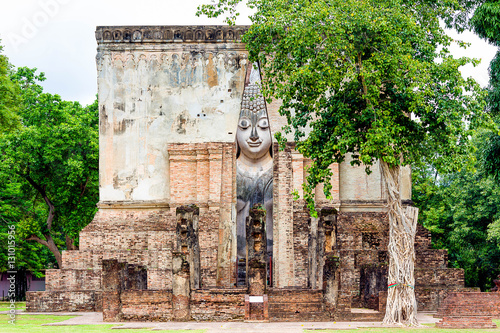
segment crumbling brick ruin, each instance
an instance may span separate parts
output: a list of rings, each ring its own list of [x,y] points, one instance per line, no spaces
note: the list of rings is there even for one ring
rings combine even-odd
[[[282,151],[272,141],[264,155],[252,155],[252,149],[261,144],[256,135],[267,140],[287,122],[277,113],[278,101],[267,105],[260,96],[258,67],[248,62],[248,54],[240,40],[247,26],[126,26],[122,27],[98,27],[96,33],[100,123],[100,200],[94,220],[80,232],[80,250],[63,252],[62,268],[46,272],[46,292],[28,292],[27,311],[103,311],[105,320],[269,320],[273,321],[349,319],[364,320],[363,314],[350,312],[352,308],[365,307],[382,311],[374,317],[382,318],[387,287],[387,263],[388,224],[385,206],[385,191],[378,166],[374,166],[370,175],[365,174],[364,167],[351,166],[349,162],[332,165],[332,200],[327,200],[320,186],[315,193],[319,218],[312,218],[303,200],[293,200],[293,191],[300,195],[310,161],[297,152],[291,140]],[[463,270],[447,268],[447,251],[431,249],[429,232],[420,226],[415,241],[417,258],[415,287],[419,310],[436,310],[450,291],[462,291],[464,284]],[[240,159],[252,156],[259,181],[245,180],[247,170]],[[411,191],[410,171],[404,169],[401,195],[410,205]],[[250,144],[246,152],[236,134],[251,129]],[[249,191],[243,191],[237,184],[247,184]],[[253,201],[263,205],[254,209]]]
[[[496,319],[500,318],[500,293],[494,292],[453,292],[448,294],[435,316],[443,319],[435,325],[441,328],[466,329],[472,329],[495,328],[498,326],[492,321],[492,317]]]

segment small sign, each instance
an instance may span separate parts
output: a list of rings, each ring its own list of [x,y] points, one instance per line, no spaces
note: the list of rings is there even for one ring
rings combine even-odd
[[[249,296],[249,302],[252,303],[263,303],[264,301],[263,296]]]

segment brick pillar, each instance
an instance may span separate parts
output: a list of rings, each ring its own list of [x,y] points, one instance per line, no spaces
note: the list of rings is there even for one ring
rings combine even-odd
[[[126,263],[121,263],[114,259],[112,260],[102,260],[102,273],[101,277],[102,281],[102,289],[103,293],[102,297],[103,309],[103,320],[106,322],[112,322],[121,321],[121,295],[123,280],[123,272],[126,268]]]
[[[224,145],[222,149],[222,154],[220,199],[219,227],[217,261],[217,286],[222,287],[232,287],[236,282],[235,274],[236,270],[236,257],[234,251],[236,247],[236,243],[233,232],[233,212],[235,209],[235,167],[235,148],[233,143]]]
[[[197,173],[196,177],[197,197],[197,202],[201,204],[202,203],[207,203],[209,199],[209,156],[208,151],[204,145],[200,144],[198,145],[201,146],[197,149],[197,153],[196,157],[197,165],[196,169]]]
[[[172,270],[173,274],[172,289],[172,299],[173,319],[177,321],[187,321],[191,319],[190,312],[190,294],[191,290],[190,285],[190,266],[184,253],[178,252],[173,252]]]
[[[387,298],[387,291],[379,291],[378,296],[378,311],[384,313],[386,312]]]
[[[191,289],[196,289],[200,288],[200,253],[198,232],[199,228],[199,208],[193,204],[188,206],[181,206],[176,209],[177,226],[176,227],[177,240],[176,245],[176,252],[180,252],[184,253],[189,264]]]
[[[308,257],[309,261],[308,270],[308,287],[312,289],[318,289],[318,265],[322,258],[320,256],[318,252],[321,246],[321,230],[318,230],[319,225],[319,219],[317,218],[311,217],[309,221],[309,228],[308,251]]]
[[[266,276],[267,248],[266,229],[265,225],[266,219],[266,212],[261,205],[255,205],[250,211],[246,221],[247,262],[247,271],[249,290],[249,295],[263,295],[266,290]]]
[[[339,281],[339,289],[337,305],[337,311],[341,318],[348,320],[350,316],[351,310],[351,303],[352,299],[351,294],[352,288],[357,285],[355,279],[355,258],[354,251],[350,250],[341,250],[339,256],[340,259],[339,264]]]
[[[273,146],[274,154],[273,189],[273,276],[273,286],[279,288],[294,286],[294,263],[293,228],[293,196],[292,198],[293,183],[291,145],[287,145],[284,151],[278,149],[278,143]]]
[[[304,167],[305,160],[302,154],[301,154],[296,151],[292,151],[291,153],[292,158],[293,178],[293,190],[297,191],[298,194],[300,198],[303,198],[303,188],[302,186],[305,180],[305,176]]]
[[[221,193],[221,182],[222,174],[221,176],[222,164],[222,148],[217,144],[213,144],[208,146],[209,159],[209,180],[210,178],[209,187],[209,205],[216,205],[216,206],[220,203]]]
[[[339,303],[338,301],[339,293],[339,284],[340,272],[338,268],[339,266],[339,258],[335,256],[330,252],[325,257],[325,264],[323,270],[323,281],[324,299],[326,308],[330,313],[336,310]]]

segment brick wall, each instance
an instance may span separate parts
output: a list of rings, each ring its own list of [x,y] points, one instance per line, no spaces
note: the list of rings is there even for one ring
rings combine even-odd
[[[168,321],[172,320],[172,290],[125,290],[121,292],[121,316],[123,321]]]
[[[427,287],[417,286],[415,291],[417,303],[417,307],[419,311],[437,311],[442,305],[447,296],[451,293],[456,292],[475,292],[480,291],[479,288],[465,288],[462,286],[431,286]]]
[[[52,269],[46,271],[46,284],[45,286],[47,291],[51,291],[86,290],[93,291],[101,289],[101,270],[80,270]]]
[[[247,290],[242,288],[232,288],[228,289],[220,288],[215,289],[200,289],[191,292],[191,299],[190,303],[191,311],[191,316],[193,320],[202,321],[226,321],[243,320],[245,313],[245,301],[244,296],[247,292]]]
[[[63,312],[86,311],[102,311],[102,293],[94,291],[83,291],[74,290],[70,291],[46,291],[26,292],[26,311],[31,312]]]
[[[171,203],[148,203],[109,204],[103,203],[93,222],[82,230],[80,238],[80,251],[63,251],[63,268],[59,270],[47,270],[47,291],[101,291],[101,261],[107,259],[114,259],[147,267],[147,286],[152,291],[167,291],[172,289],[172,250],[174,246],[176,222],[175,210],[178,204],[193,203],[199,205],[200,288],[204,289],[215,288],[230,288],[234,286],[236,269],[231,259],[235,244],[229,224],[235,196],[234,175],[235,152],[233,143],[213,143],[209,144],[170,144],[167,151],[172,152],[170,181],[177,182],[179,187],[185,180],[189,186],[185,189],[172,188]],[[274,147],[274,241],[273,266],[274,288],[306,288],[312,285],[310,247],[311,230],[309,213],[302,200],[294,201],[291,192],[305,176],[302,167],[309,162],[294,151],[293,145],[289,144],[283,152]],[[382,275],[361,273],[367,267],[381,268],[388,263],[387,251],[388,231],[387,214],[380,212],[341,212],[337,215],[335,241],[339,259],[339,284],[337,311],[349,312],[351,307],[378,307],[378,291],[384,291],[386,287]],[[434,250],[430,248],[431,241],[429,232],[419,224],[415,241],[417,262],[415,271],[417,302],[420,310],[436,310],[448,293],[463,288],[463,270],[447,269],[447,250]],[[214,307],[203,305],[196,316],[205,317],[210,313],[217,318],[239,318],[239,313],[218,314]],[[322,266],[318,263],[316,286],[322,288]],[[333,204],[319,200],[318,208]],[[182,171],[185,166],[190,172]]]
[[[500,293],[494,292],[477,292],[471,291],[469,292],[450,292],[436,314],[436,317],[440,317],[458,315],[488,315],[500,319]]]
[[[268,291],[268,295],[269,317],[271,321],[327,321],[331,319],[331,315],[324,310],[323,299],[323,290],[299,289],[278,289],[274,288],[269,290]]]
[[[437,323],[437,327],[446,328],[495,328],[496,326],[491,319],[494,318],[500,318],[500,293],[468,292],[451,292],[444,301],[442,306],[438,310],[437,316],[443,317],[441,321]]]

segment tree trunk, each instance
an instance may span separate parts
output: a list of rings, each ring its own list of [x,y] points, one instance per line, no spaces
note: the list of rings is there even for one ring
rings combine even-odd
[[[45,240],[35,235],[32,235],[26,239],[29,240],[33,240],[43,245],[48,247],[49,249],[54,255],[58,264],[59,268],[62,268],[62,255],[54,241],[51,235],[52,229],[52,224],[54,220],[56,214],[54,205],[49,198],[46,192],[44,187],[37,183],[27,174],[24,176],[29,183],[38,191],[43,198],[49,209],[49,210],[46,222],[48,232],[44,234]],[[68,245],[68,236],[65,241]],[[73,244],[71,241],[71,247]]]
[[[381,168],[387,190],[389,226],[389,237],[388,252],[389,256],[388,289],[386,312],[383,324],[397,324],[407,326],[419,326],[416,316],[417,312],[417,306],[414,289],[415,283],[414,273],[415,255],[414,244],[417,224],[418,212],[417,208],[408,206],[405,210],[402,206],[400,194],[400,166],[390,166],[385,161],[380,161]]]
[[[58,248],[53,239],[50,235],[45,235],[45,236],[47,239],[48,247],[49,249],[54,255],[58,264],[58,268],[61,269],[62,267],[62,255]]]
[[[25,240],[30,240],[38,242],[40,244],[45,246],[49,248],[49,249],[54,255],[58,265],[58,268],[62,268],[62,255],[50,234],[44,234],[43,236],[47,239],[45,240],[35,235],[32,235]]]
[[[68,250],[78,250],[79,248],[74,244],[74,240],[68,236],[66,234],[65,238],[66,248]]]

